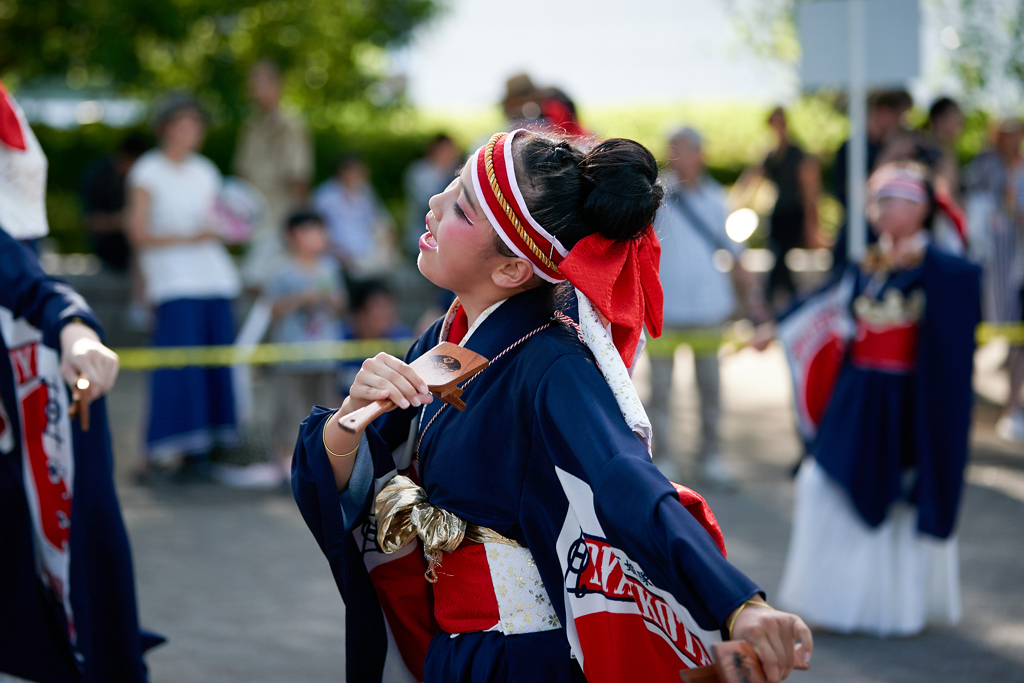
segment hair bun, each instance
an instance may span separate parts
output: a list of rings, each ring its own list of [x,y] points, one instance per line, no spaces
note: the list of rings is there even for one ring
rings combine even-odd
[[[664,194],[663,190],[657,182],[659,169],[653,154],[641,144],[628,139],[614,138],[602,142],[589,151],[579,163],[582,175],[581,192],[585,194],[583,205],[584,220],[605,238],[616,240],[627,240],[641,235],[653,221]]]

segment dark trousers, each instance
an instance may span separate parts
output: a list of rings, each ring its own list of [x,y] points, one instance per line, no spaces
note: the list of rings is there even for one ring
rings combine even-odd
[[[786,263],[786,255],[790,250],[804,246],[804,211],[797,209],[777,210],[770,216],[770,225],[769,246],[775,258],[775,264],[769,275],[765,298],[771,305],[780,291],[788,298],[792,298],[796,292],[796,286],[793,274]]]

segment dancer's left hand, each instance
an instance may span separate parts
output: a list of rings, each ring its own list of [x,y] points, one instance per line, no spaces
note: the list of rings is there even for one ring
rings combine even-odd
[[[118,355],[101,343],[98,335],[93,329],[83,323],[73,322],[66,325],[60,333],[61,355],[61,373],[66,382],[74,389],[80,378],[88,380],[88,388],[81,391],[81,399],[85,405],[110,391],[116,380],[119,367]]]
[[[809,667],[813,648],[813,638],[810,630],[800,617],[793,614],[774,610],[762,602],[754,602],[746,606],[735,619],[730,635],[732,640],[743,640],[749,643],[759,658],[768,682],[777,683],[788,677],[794,668],[805,669]]]

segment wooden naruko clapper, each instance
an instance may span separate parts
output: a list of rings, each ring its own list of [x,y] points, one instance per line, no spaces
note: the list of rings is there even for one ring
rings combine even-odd
[[[766,678],[759,659],[751,646],[745,641],[732,640],[713,644],[711,650],[713,665],[679,671],[680,679],[685,683],[766,683]],[[797,649],[798,661],[794,668],[800,670],[806,670],[810,668],[800,657],[800,648],[798,644]]]
[[[459,385],[487,367],[489,362],[486,358],[470,350],[448,342],[443,342],[413,361],[410,366],[423,380],[432,394],[461,411],[467,406],[461,398],[462,389]],[[389,399],[382,399],[370,404],[345,416],[340,422],[342,428],[349,432],[356,433],[363,429],[372,421],[396,405]]]

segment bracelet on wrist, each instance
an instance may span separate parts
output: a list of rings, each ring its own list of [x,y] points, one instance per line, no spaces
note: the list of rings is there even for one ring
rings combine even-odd
[[[755,600],[751,599],[746,601],[737,609],[730,622],[727,628],[727,632],[730,640],[732,639],[732,631],[738,618],[747,605],[756,605],[764,607],[774,611],[774,608],[765,602],[760,600]]]
[[[350,452],[343,454],[339,454],[332,451],[327,444],[326,439],[326,427],[329,422],[329,420],[324,424],[324,428],[322,431],[322,439],[325,450],[331,456],[339,458],[348,457],[356,453],[359,449],[361,444],[357,443],[356,447]]]

